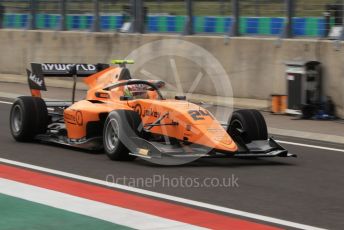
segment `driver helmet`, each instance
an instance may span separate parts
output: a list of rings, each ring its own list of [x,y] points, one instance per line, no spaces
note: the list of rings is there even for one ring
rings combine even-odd
[[[124,88],[124,95],[127,96],[133,97],[135,99],[147,99],[148,97],[148,93],[147,86],[142,84],[135,84],[131,85],[126,85]]]

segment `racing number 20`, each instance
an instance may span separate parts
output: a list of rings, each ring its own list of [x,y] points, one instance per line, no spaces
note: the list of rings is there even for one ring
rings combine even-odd
[[[211,114],[207,111],[201,110],[192,110],[188,111],[189,115],[193,118],[193,120],[197,121],[198,120],[202,120],[206,119],[203,117],[208,117],[206,116],[213,118]]]

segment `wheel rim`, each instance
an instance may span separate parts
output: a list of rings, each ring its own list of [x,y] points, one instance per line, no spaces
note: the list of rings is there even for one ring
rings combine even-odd
[[[16,133],[20,132],[21,128],[22,128],[23,116],[21,107],[18,105],[16,105],[13,109],[11,123],[12,130]]]
[[[111,152],[116,149],[119,143],[119,128],[118,123],[115,119],[111,119],[108,123],[106,128],[105,141],[107,147]]]
[[[234,131],[238,130],[239,129],[243,130],[243,124],[238,120],[236,119],[232,121],[231,124],[231,130]]]

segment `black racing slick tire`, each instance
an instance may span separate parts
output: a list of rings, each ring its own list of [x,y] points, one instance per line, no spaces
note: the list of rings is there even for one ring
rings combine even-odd
[[[226,131],[230,134],[237,133],[237,129],[241,130],[241,137],[244,141],[246,143],[250,143],[251,141],[258,140],[266,140],[268,139],[268,135],[267,126],[265,120],[263,116],[259,111],[255,110],[248,109],[246,110],[240,110],[233,112],[232,116],[229,122],[228,130]]]
[[[136,157],[128,153],[130,152],[127,148],[123,143],[128,136],[134,134],[140,136],[140,132],[138,130],[141,123],[141,118],[136,112],[128,110],[115,110],[110,113],[107,118],[104,125],[103,134],[103,143],[105,152],[110,159],[116,161],[130,161],[135,159]]]
[[[11,133],[14,139],[21,142],[32,141],[36,135],[45,133],[47,129],[49,117],[48,119],[48,115],[47,106],[42,98],[27,96],[23,96],[16,99],[12,106],[10,116],[10,127]]]

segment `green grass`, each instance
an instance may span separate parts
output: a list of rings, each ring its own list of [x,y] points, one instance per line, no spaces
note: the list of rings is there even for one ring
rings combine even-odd
[[[85,230],[129,230],[130,228],[105,221],[91,217],[71,212],[26,200],[2,194],[0,194],[0,204],[1,214],[0,223],[1,229],[14,230],[14,229],[37,230],[61,230],[59,229],[68,230],[82,229]]]
[[[285,9],[284,0],[240,0],[240,8],[242,16],[260,16],[264,17],[283,16],[285,15],[284,10]],[[228,16],[232,14],[231,5],[231,0],[223,0],[223,4],[218,0],[208,1],[200,0],[194,0],[194,14],[199,16],[203,15]],[[164,13],[162,14],[181,15],[186,15],[185,0],[146,0],[144,5],[148,7],[149,13],[153,14]],[[310,16],[321,17],[325,9],[325,5],[329,3],[335,3],[335,0],[315,0],[311,1],[307,0],[296,0],[296,9],[295,16]],[[92,13],[94,8],[93,0],[69,0],[67,5],[68,13]],[[127,5],[129,1],[127,0],[100,0],[100,9],[102,13],[122,13],[122,5]],[[6,13],[20,13],[29,12],[29,1],[25,0],[8,0],[1,3],[6,7]],[[59,0],[41,0],[37,2],[38,12],[43,13],[59,13]],[[260,2],[257,6],[256,2]]]

